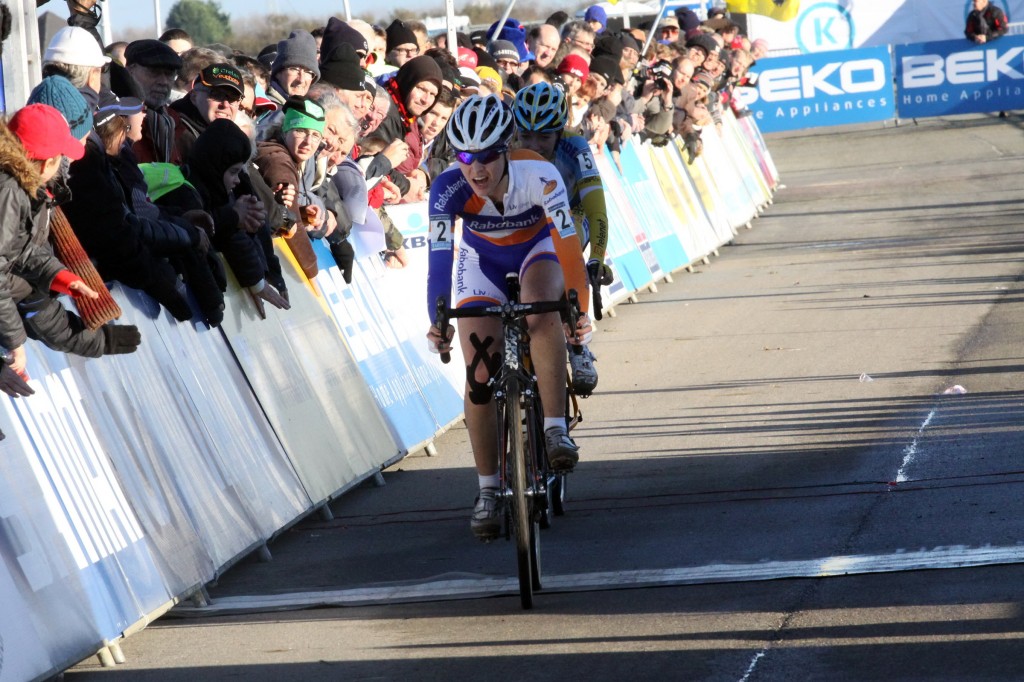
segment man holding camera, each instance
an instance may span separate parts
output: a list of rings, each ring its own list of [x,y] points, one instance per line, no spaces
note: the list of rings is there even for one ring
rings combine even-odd
[[[649,140],[656,146],[662,146],[668,143],[671,134],[674,110],[673,97],[673,86],[670,80],[673,71],[671,63],[661,59],[649,67],[636,102],[644,120],[644,127],[641,133],[641,140]]]

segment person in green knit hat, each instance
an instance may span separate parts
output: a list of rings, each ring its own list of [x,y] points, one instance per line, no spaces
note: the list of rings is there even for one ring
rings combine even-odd
[[[290,215],[290,223],[295,227],[289,236],[289,245],[307,277],[311,279],[317,274],[316,258],[305,232],[333,231],[330,221],[334,219],[325,209],[323,202],[314,192],[316,170],[314,157],[322,142],[326,125],[325,112],[319,104],[304,96],[292,96],[286,102],[280,131],[272,133],[269,139],[259,143],[256,164],[267,185],[274,190],[278,201]]]

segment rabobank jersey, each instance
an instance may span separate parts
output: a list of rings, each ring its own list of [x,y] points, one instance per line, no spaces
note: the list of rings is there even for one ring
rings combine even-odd
[[[427,294],[428,316],[433,321],[437,296],[443,296],[450,306],[452,287],[452,275],[455,247],[452,230],[456,218],[463,218],[461,240],[482,254],[499,253],[506,247],[522,247],[550,236],[565,276],[566,288],[575,288],[580,295],[581,307],[586,308],[586,273],[581,250],[572,219],[568,193],[557,169],[537,154],[522,149],[508,154],[508,185],[501,212],[491,199],[477,196],[457,164],[444,172],[431,184],[429,206],[429,264]]]

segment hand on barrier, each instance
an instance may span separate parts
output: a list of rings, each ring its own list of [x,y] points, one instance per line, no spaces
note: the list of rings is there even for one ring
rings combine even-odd
[[[408,257],[405,249],[403,247],[393,251],[389,250],[385,252],[385,264],[388,268],[399,269],[406,267],[408,264]]]
[[[317,229],[321,227],[325,219],[323,208],[315,204],[309,204],[300,207],[300,212],[308,228],[313,228]]]
[[[26,370],[27,360],[27,356],[23,345],[11,350],[4,358],[4,365],[9,367],[23,380],[27,382],[30,378]]]
[[[268,303],[280,309],[285,310],[290,309],[290,304],[287,298],[283,297],[270,283],[265,283],[263,288],[258,292],[253,292],[250,288],[249,293],[257,309],[257,311],[261,319],[266,319],[266,312],[264,302]]]
[[[71,282],[68,286],[72,296],[76,299],[81,298],[85,298],[94,300],[99,298],[99,294],[81,280]]]
[[[141,335],[137,327],[133,325],[124,325],[111,324],[101,327],[105,342],[104,355],[121,354],[126,354],[135,352],[141,343]]]
[[[297,194],[295,188],[289,184],[283,183],[278,185],[274,188],[275,196],[275,200],[280,204],[290,209],[294,204]]]
[[[13,398],[17,398],[21,396],[29,396],[34,394],[34,391],[18,373],[9,365],[4,362],[0,368],[0,391]]]
[[[634,133],[639,133],[643,131],[646,125],[646,121],[645,117],[641,114],[634,113],[636,114],[632,114],[632,129]]]
[[[685,136],[684,139],[685,148],[688,156],[687,163],[690,166],[701,153],[703,148],[700,138],[700,133],[690,133]]]
[[[199,237],[199,244],[196,246],[201,254],[206,255],[209,251],[211,247],[209,236],[213,234],[215,230],[215,225],[212,216],[208,213],[202,210],[195,209],[186,212],[181,216],[190,222],[197,230]]]
[[[421,169],[416,169],[407,176],[410,187],[403,197],[404,203],[413,203],[425,200],[427,196],[428,179],[425,173]]]
[[[256,232],[262,225],[265,219],[265,211],[262,203],[255,195],[245,195],[235,200],[234,209],[239,218],[239,227],[245,231],[251,233]]]
[[[379,185],[383,191],[383,202],[387,205],[391,205],[399,203],[402,198],[401,192],[397,186],[388,177],[383,177],[379,183]]]
[[[184,322],[192,319],[193,313],[191,306],[189,302],[184,284],[180,279],[175,279],[173,288],[164,288],[160,291],[151,292],[154,297],[177,321]]]

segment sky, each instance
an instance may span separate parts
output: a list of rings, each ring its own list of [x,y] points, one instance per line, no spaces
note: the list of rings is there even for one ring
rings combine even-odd
[[[301,14],[322,17],[333,14],[343,18],[343,0],[220,0],[220,7],[234,19],[249,13],[260,15],[273,12],[297,16]],[[127,28],[145,28],[154,26],[154,0],[102,0],[103,11],[112,18],[114,33]],[[351,10],[354,16],[364,12],[376,14],[385,12],[397,5],[397,0],[350,0]],[[40,8],[39,13],[47,11],[66,17],[67,11],[66,3],[59,0],[51,0]],[[164,19],[176,0],[159,0],[160,9]],[[442,6],[441,0],[436,0],[431,6]]]

